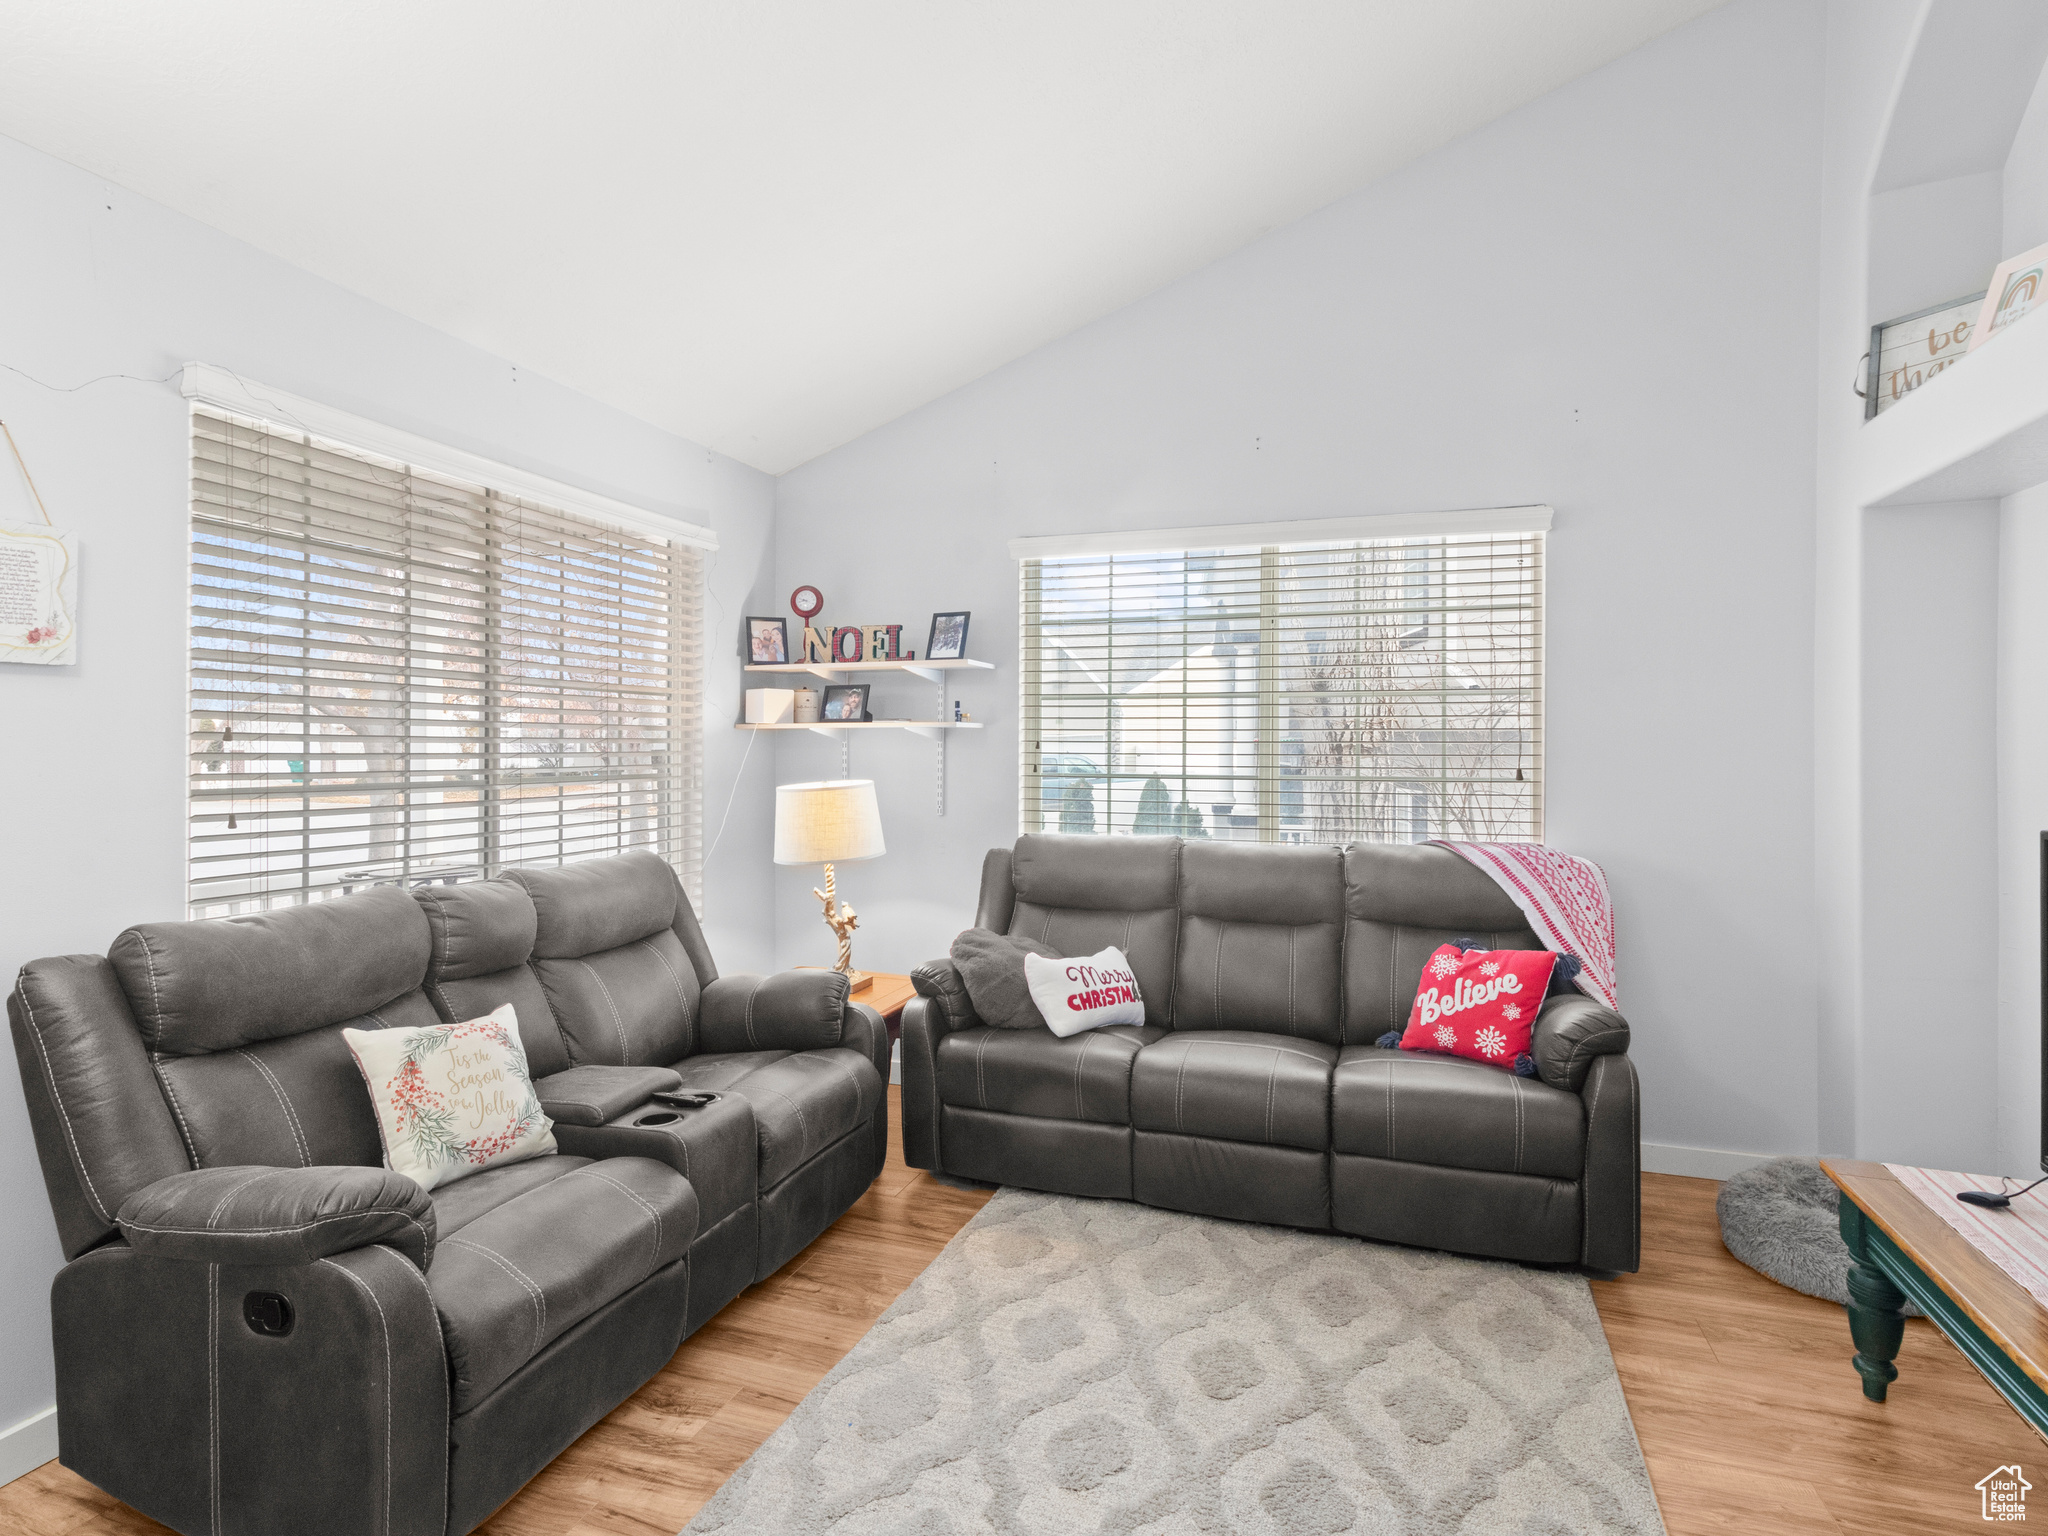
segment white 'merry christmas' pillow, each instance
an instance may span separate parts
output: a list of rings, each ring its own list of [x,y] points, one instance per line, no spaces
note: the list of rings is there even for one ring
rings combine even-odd
[[[1144,1025],[1145,1009],[1134,975],[1123,952],[1112,946],[1090,957],[1053,958],[1026,953],[1024,961],[1027,984],[1036,1005],[1053,1034],[1064,1037],[1111,1024]]]
[[[556,1152],[551,1122],[533,1092],[513,1006],[507,1003],[485,1018],[428,1027],[341,1031],[368,1085],[388,1166],[429,1190],[492,1167]]]

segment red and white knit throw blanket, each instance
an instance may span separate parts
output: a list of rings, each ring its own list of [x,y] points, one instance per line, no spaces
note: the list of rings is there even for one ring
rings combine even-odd
[[[1619,1010],[1612,904],[1604,872],[1593,862],[1538,844],[1461,842],[1432,840],[1458,854],[1490,876],[1514,902],[1547,948],[1577,957],[1582,968],[1577,980],[1580,988],[1610,1008]]]

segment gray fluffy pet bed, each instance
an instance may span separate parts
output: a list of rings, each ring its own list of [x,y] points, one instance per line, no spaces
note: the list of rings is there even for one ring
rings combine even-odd
[[[1818,1160],[1786,1157],[1743,1172],[1725,1180],[1716,1201],[1724,1245],[1737,1259],[1773,1280],[1802,1293],[1841,1304],[1847,1304],[1846,1272],[1852,1261],[1838,1228],[1839,1190],[1820,1169]],[[1904,1309],[1908,1316],[1922,1315],[1909,1300]]]

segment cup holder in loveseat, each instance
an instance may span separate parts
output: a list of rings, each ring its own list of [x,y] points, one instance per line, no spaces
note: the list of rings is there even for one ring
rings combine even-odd
[[[637,1126],[654,1127],[674,1124],[682,1118],[679,1113],[672,1111],[656,1111],[638,1116],[631,1124]]]

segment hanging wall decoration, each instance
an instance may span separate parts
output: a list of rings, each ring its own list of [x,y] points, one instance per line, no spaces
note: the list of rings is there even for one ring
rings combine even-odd
[[[0,661],[46,665],[75,664],[77,536],[55,530],[10,432],[0,421],[16,463],[42,517],[42,525],[0,523]]]

